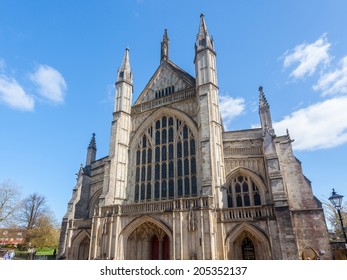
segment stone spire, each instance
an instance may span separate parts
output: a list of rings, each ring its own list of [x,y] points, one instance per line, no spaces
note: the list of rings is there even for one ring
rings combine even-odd
[[[131,85],[133,80],[132,78],[132,74],[130,66],[129,51],[129,50],[130,49],[126,48],[122,64],[121,68],[118,71],[117,83],[122,82],[124,81],[130,83]]]
[[[118,71],[118,76],[115,86],[116,84],[116,95],[114,111],[115,112],[123,111],[127,113],[130,113],[131,109],[131,100],[133,89],[133,78],[130,65],[129,53],[129,49],[127,48],[126,48],[122,64],[119,70]]]
[[[125,200],[127,192],[127,182],[129,166],[128,156],[130,144],[130,135],[132,127],[132,120],[131,111],[133,87],[133,78],[130,66],[129,54],[129,50],[127,47],[122,64],[118,72],[118,78],[115,87],[116,87],[115,102],[113,114],[113,119],[111,125],[111,134],[109,155],[107,163],[105,163],[105,179],[103,183],[103,190],[100,196],[99,203],[100,206],[121,203]]]
[[[214,50],[213,41],[210,36],[205,22],[204,16],[202,13],[200,16],[200,22],[199,29],[197,37],[197,41],[195,47],[197,52],[206,48],[211,48],[209,49]]]
[[[222,208],[227,207],[227,197],[226,190],[223,186],[225,182],[225,175],[223,151],[222,126],[219,107],[217,72],[216,71],[216,54],[213,48],[213,44],[205,23],[204,16],[201,14],[200,19],[199,31],[197,36],[195,57],[194,59],[196,78],[196,91],[198,110],[197,114],[199,126],[199,134],[201,153],[204,159],[201,163],[200,171],[202,171],[200,175],[201,181],[201,195],[208,196],[214,196],[216,200],[216,208]]]
[[[93,132],[92,137],[89,144],[88,149],[92,149],[97,150],[96,145],[95,136],[95,132],[94,134]]]
[[[261,124],[262,128],[268,130],[272,133],[274,132],[273,130],[271,116],[270,111],[270,107],[263,91],[263,87],[261,86],[259,86],[259,112]]]
[[[95,132],[94,134],[93,132],[92,137],[88,146],[87,153],[86,165],[87,167],[90,166],[93,161],[95,161],[96,157],[96,150],[97,152],[95,137]]]
[[[269,107],[269,105],[266,98],[264,93],[263,91],[263,87],[261,86],[259,86],[259,108],[265,107]]]
[[[161,43],[161,61],[165,60],[169,60],[169,40],[167,32],[167,29],[165,29],[164,32],[163,39]]]

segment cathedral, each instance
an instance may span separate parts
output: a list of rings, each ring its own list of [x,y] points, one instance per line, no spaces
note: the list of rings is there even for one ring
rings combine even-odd
[[[87,149],[86,164],[80,168],[66,214],[63,218],[59,246],[59,258],[73,260],[99,259],[130,260],[282,260],[310,258],[331,259],[328,233],[321,204],[314,196],[310,182],[303,174],[300,161],[293,154],[292,141],[289,134],[277,136],[273,128],[269,104],[260,85],[259,90],[259,106],[260,128],[229,131],[224,130],[219,104],[215,47],[202,14],[195,45],[195,76],[191,75],[170,60],[169,38],[166,29],[161,43],[160,64],[134,103],[132,97],[134,91],[132,70],[130,66],[129,49],[125,50],[124,58],[117,74],[115,100],[108,157],[96,159],[97,148],[94,133]]]

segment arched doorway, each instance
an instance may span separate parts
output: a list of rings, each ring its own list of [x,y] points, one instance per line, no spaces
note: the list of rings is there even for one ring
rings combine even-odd
[[[147,221],[139,226],[131,233],[127,239],[126,244],[126,251],[125,253],[126,259],[133,260],[166,260],[170,259],[170,239],[164,230],[157,225],[151,222]]]
[[[226,258],[236,260],[264,260],[271,259],[271,248],[270,243],[265,233],[261,231],[252,225],[245,223],[241,223],[232,230],[228,235],[226,240],[227,248],[227,254]]]
[[[89,256],[89,243],[90,245],[89,238],[87,237],[85,237],[81,242],[78,249],[78,254],[77,259],[80,260],[87,260]]]

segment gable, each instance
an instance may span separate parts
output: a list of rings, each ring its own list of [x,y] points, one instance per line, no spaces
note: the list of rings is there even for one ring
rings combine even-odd
[[[162,61],[160,65],[144,89],[139,96],[137,100],[134,105],[136,105],[153,100],[159,98],[170,95],[176,92],[182,91],[187,89],[195,87],[195,79],[190,75],[186,72],[170,61]]]

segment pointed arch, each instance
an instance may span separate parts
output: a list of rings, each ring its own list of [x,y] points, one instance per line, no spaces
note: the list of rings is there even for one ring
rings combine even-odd
[[[263,188],[265,192],[268,189],[261,178],[253,171],[247,168],[243,167],[236,167],[229,172],[226,177],[226,182],[228,182],[232,179],[231,178],[239,174],[243,174],[248,175],[256,182],[258,186],[262,187],[262,190]]]
[[[120,259],[149,259],[153,258],[153,250],[161,250],[155,253],[156,257],[158,253],[159,259],[167,258],[171,258],[170,247],[173,239],[172,230],[161,221],[149,216],[143,216],[135,219],[131,222],[121,231],[119,241],[120,239],[119,253]]]
[[[99,199],[102,192],[102,187],[94,193],[89,202],[88,208],[89,212],[89,218],[92,218],[94,214],[94,210],[98,205]]]
[[[227,190],[227,196],[228,208],[254,206],[258,206],[266,204],[266,196],[267,188],[263,181],[257,174],[250,170],[246,168],[242,167],[237,167],[230,172],[226,177],[226,181],[225,186]]]
[[[132,221],[121,231],[120,236],[123,238],[128,238],[131,233],[137,228],[143,224],[147,222],[150,222],[157,226],[165,232],[172,241],[172,230],[166,225],[162,222],[161,221],[149,216],[143,216],[139,218],[137,218]]]
[[[180,180],[185,181],[185,188],[184,197],[197,196],[199,192],[199,187],[195,181],[198,176],[199,170],[196,165],[200,156],[198,147],[198,132],[197,127],[193,120],[184,113],[178,110],[164,107],[153,112],[139,127],[131,139],[129,159],[130,171],[129,181],[128,196],[134,203],[140,203],[144,201],[165,200],[181,197],[180,186],[178,182]],[[138,190],[141,185],[147,186],[142,196]]]
[[[89,258],[90,237],[90,235],[89,231],[84,230],[80,230],[75,236],[72,241],[71,251],[70,255],[71,259],[80,260],[85,260]]]
[[[165,107],[160,107],[162,108],[157,109],[142,122],[138,127],[133,137],[131,138],[130,142],[130,146],[132,149],[137,142],[139,137],[143,135],[148,127],[152,124],[152,122],[160,118],[165,115],[170,116],[174,116],[181,120],[185,122],[190,129],[191,129],[194,136],[196,139],[198,136],[198,129],[196,123],[185,113],[176,109],[169,108]]]
[[[225,251],[227,255],[225,259],[242,259],[242,242],[246,239],[244,238],[249,238],[252,242],[254,247],[255,253],[255,259],[271,259],[271,247],[269,239],[266,233],[261,230],[253,225],[248,223],[244,222],[235,227],[232,231],[227,234],[225,241],[227,247]]]

